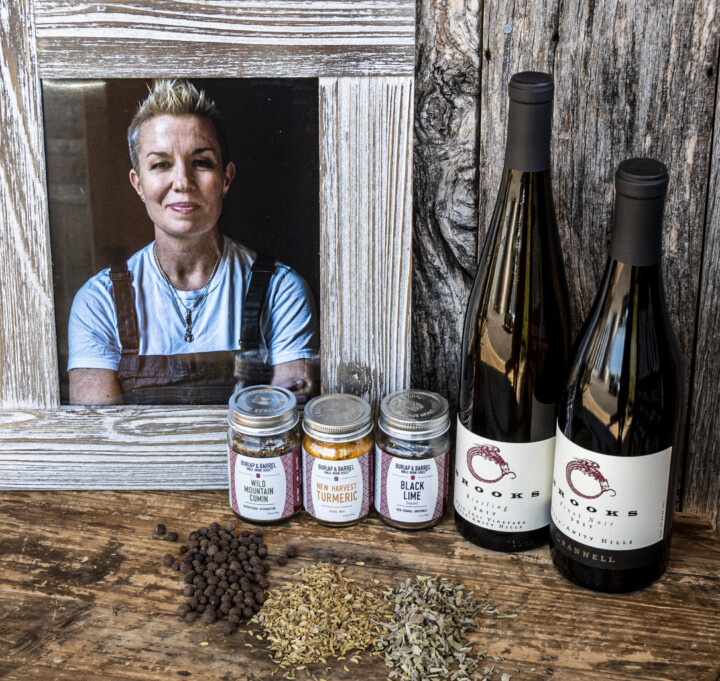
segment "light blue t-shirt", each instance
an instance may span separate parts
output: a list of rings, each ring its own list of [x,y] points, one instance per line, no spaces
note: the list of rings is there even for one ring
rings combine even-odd
[[[185,326],[176,311],[169,286],[158,271],[153,255],[153,242],[134,254],[126,263],[131,274],[139,332],[139,355],[173,355],[238,349],[243,305],[255,256],[251,250],[226,237],[224,250],[216,273],[211,282],[206,299],[193,310],[192,343],[184,342]],[[261,318],[261,326],[271,365],[302,359],[312,359],[318,357],[319,341],[317,317],[312,295],[305,281],[290,267],[277,263],[270,281]],[[105,269],[87,281],[74,297],[69,323],[69,355],[68,370],[77,368],[118,370],[121,354],[121,348],[109,269]],[[176,291],[187,307],[191,307],[202,291]]]

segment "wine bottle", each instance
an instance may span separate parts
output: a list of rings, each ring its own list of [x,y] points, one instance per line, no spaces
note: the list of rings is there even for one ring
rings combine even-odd
[[[662,163],[649,159],[632,159],[621,162],[616,173],[616,198],[610,254],[597,297],[573,351],[558,418],[551,515],[551,556],[558,570],[571,581],[594,590],[609,592],[631,591],[648,585],[663,573],[668,561],[684,403],[684,387],[679,350],[666,309],[661,264],[662,218],[669,173]]]
[[[466,312],[463,338],[461,380],[458,414],[454,503],[456,526],[463,537],[486,548],[503,551],[522,551],[547,543],[557,402],[561,397],[571,338],[568,293],[560,247],[551,187],[550,158],[553,82],[548,74],[529,72],[516,74],[510,79],[507,143],[501,186]]]

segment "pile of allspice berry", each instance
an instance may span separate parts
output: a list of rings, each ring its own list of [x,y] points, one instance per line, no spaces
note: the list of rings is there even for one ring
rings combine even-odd
[[[180,546],[181,560],[177,560],[172,554],[166,554],[163,558],[164,565],[185,574],[183,593],[187,600],[178,609],[178,616],[189,623],[200,619],[208,625],[223,619],[222,630],[225,635],[232,634],[242,620],[250,620],[260,609],[266,599],[269,586],[267,575],[270,569],[268,546],[263,541],[263,533],[261,529],[237,531],[231,522],[223,526],[215,522],[189,533],[187,545]],[[276,562],[282,566],[291,558],[297,556],[297,549],[288,546],[284,554],[276,557]],[[154,529],[157,536],[170,541],[177,541],[177,533],[166,533],[166,527],[160,524]]]

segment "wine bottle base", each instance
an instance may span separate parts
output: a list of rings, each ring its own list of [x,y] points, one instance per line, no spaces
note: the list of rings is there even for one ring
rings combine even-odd
[[[465,539],[477,545],[490,550],[508,553],[522,552],[537,548],[547,544],[549,540],[549,530],[548,526],[525,532],[513,532],[509,533],[496,531],[483,528],[468,521],[456,511],[454,513],[456,529]]]
[[[666,545],[661,546],[657,560],[652,563],[638,567],[627,569],[609,569],[593,567],[572,559],[557,548],[551,538],[550,543],[550,551],[552,560],[559,573],[568,580],[579,586],[595,591],[607,593],[627,593],[640,590],[647,587],[661,577],[666,569],[669,552]]]

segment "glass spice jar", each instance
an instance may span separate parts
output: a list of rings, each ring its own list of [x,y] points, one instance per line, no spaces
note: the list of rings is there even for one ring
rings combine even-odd
[[[388,395],[381,402],[375,457],[375,507],[385,524],[404,529],[423,529],[438,523],[447,509],[450,455],[449,412],[448,400],[436,393],[423,390],[401,390]]]
[[[369,404],[357,396],[341,394],[331,394],[316,397],[309,401],[304,410],[303,428],[305,432],[303,440],[303,479],[305,510],[319,523],[334,526],[345,526],[354,524],[368,515],[373,499],[373,466],[372,412]]]
[[[234,512],[247,521],[258,524],[280,522],[296,514],[302,508],[302,483],[301,438],[296,398],[290,391],[279,387],[262,385],[245,388],[235,393],[229,401],[228,460],[230,485],[229,489],[230,505]]]

